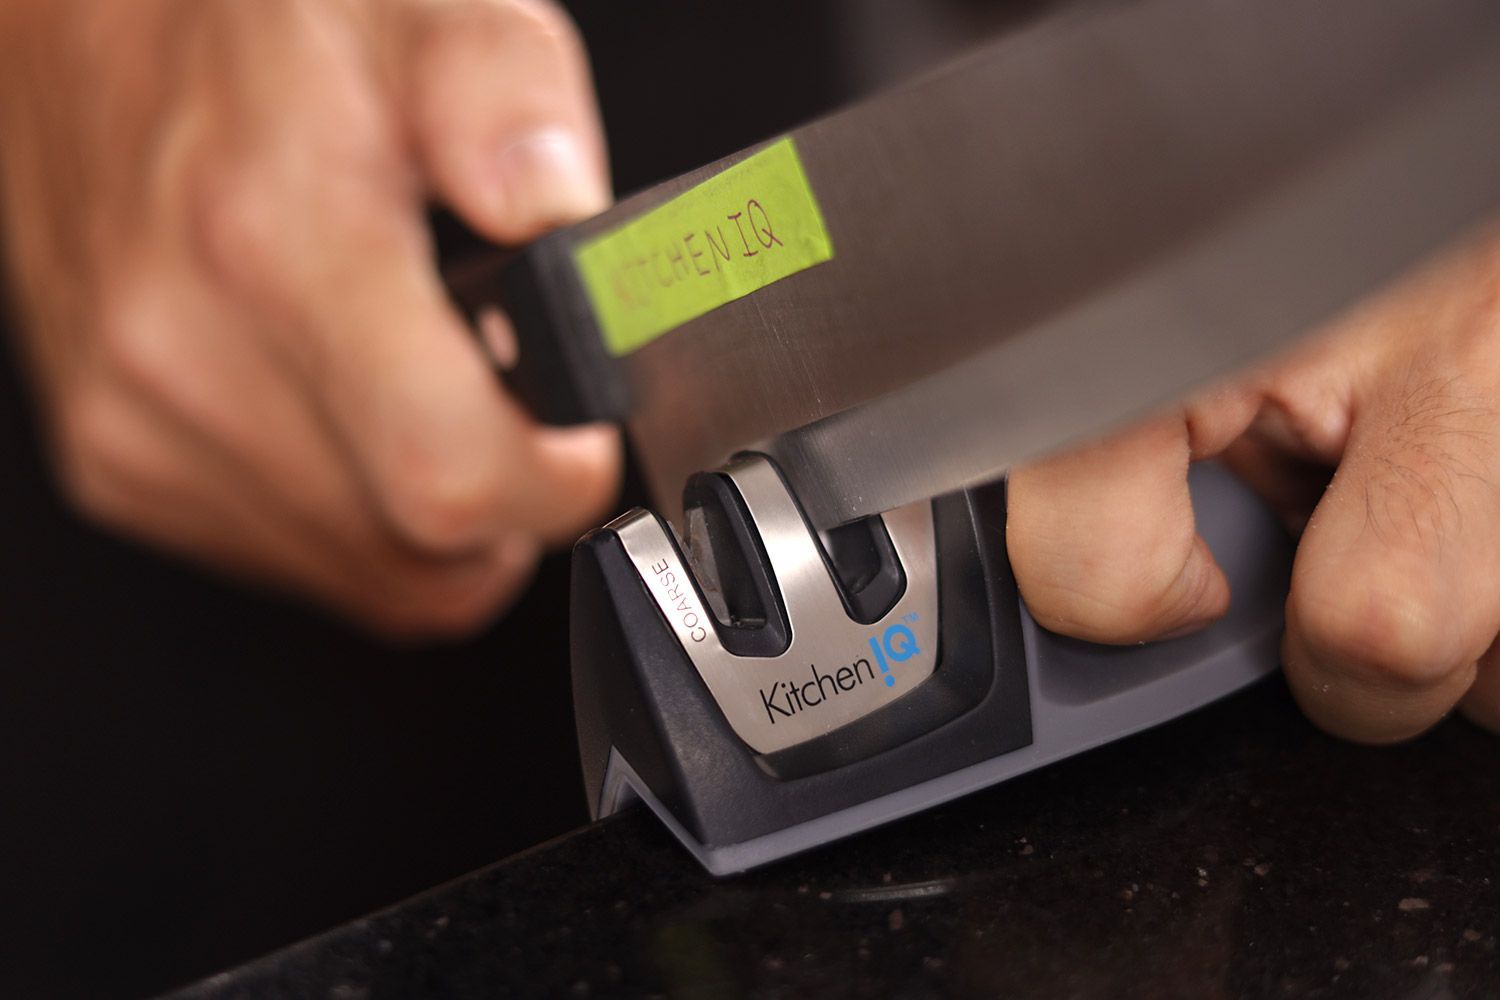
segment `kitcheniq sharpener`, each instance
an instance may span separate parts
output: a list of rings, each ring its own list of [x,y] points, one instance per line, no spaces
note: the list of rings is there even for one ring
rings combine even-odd
[[[575,701],[590,809],[597,818],[642,799],[710,872],[721,875],[752,868],[961,796],[1178,716],[1242,687],[1275,669],[1293,543],[1270,515],[1229,473],[1212,464],[1195,466],[1190,479],[1199,528],[1231,582],[1233,601],[1226,617],[1196,635],[1130,647],[1099,646],[1051,634],[1033,622],[1016,590],[1005,549],[1005,490],[1002,482],[920,502],[823,533],[814,532],[772,459],[750,453],[688,482],[682,540],[658,515],[636,508],[581,540],[574,551],[571,638]]]
[[[642,799],[713,873],[740,871],[949,800],[1196,709],[1274,669],[1293,546],[1271,516],[1224,470],[1207,464],[1190,473],[1198,526],[1232,585],[1228,615],[1199,634],[1137,647],[1101,647],[1049,634],[1028,616],[1007,563],[1004,484],[975,487],[1000,471],[1129,425],[1272,356],[1500,212],[1500,6],[1490,0],[1260,1],[1143,0],[1059,10],[925,75],[633,196],[509,256],[491,251],[449,272],[449,289],[505,367],[507,388],[545,423],[622,423],[661,515],[637,509],[584,538],[575,549],[571,625],[575,699],[590,806],[600,816]]]

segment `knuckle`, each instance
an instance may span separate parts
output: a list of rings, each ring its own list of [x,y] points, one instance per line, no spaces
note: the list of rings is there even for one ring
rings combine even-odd
[[[424,552],[441,555],[464,553],[484,541],[498,527],[496,513],[501,493],[501,484],[498,478],[484,463],[450,459],[427,459],[405,463],[403,473],[389,485],[386,498],[388,512],[396,528],[408,542]]]
[[[188,198],[187,218],[192,241],[202,260],[212,273],[237,285],[255,285],[270,268],[277,256],[278,232],[272,214],[276,199],[262,172],[247,164],[228,164],[218,161],[207,164],[198,171]]]
[[[57,471],[61,490],[75,508],[89,518],[100,523],[115,523],[119,509],[119,493],[115,483],[122,471],[132,467],[134,451],[122,431],[116,408],[106,394],[90,387],[76,393],[64,406],[58,427],[57,442]]]
[[[1023,592],[1027,606],[1038,623],[1050,631],[1079,638],[1107,641],[1126,641],[1135,630],[1135,624],[1128,611],[1113,600],[1111,595],[1060,586],[1027,587]]]
[[[113,463],[118,447],[115,421],[105,396],[91,387],[75,392],[64,406],[59,429],[60,456],[67,470],[86,469]]]
[[[95,523],[107,524],[113,521],[116,508],[116,497],[109,475],[103,466],[77,453],[62,458],[58,466],[59,483],[62,492],[74,510]]]
[[[1180,625],[1186,616],[1209,608],[1212,602],[1207,591],[1216,584],[1213,572],[1189,572],[1189,556],[1181,556],[1182,545],[1161,546],[1118,552],[1097,550],[1085,561],[1024,562],[1016,567],[1018,582],[1033,617],[1051,631],[1099,642],[1129,643],[1149,640]]]
[[[136,295],[106,295],[98,320],[93,329],[93,342],[97,347],[99,357],[106,369],[116,374],[130,377],[151,375],[160,363],[158,344],[160,330],[152,321],[148,310],[140,308],[140,297]],[[78,398],[92,400],[96,394],[87,390]],[[89,409],[98,404],[90,403]]]
[[[1416,691],[1438,685],[1465,665],[1453,641],[1454,630],[1445,622],[1439,610],[1404,586],[1389,586],[1352,576],[1330,594],[1294,586],[1288,602],[1289,627],[1295,628],[1308,652],[1325,668],[1354,677],[1373,687]]]
[[[196,395],[195,382],[200,376],[180,348],[181,321],[172,315],[170,302],[159,300],[154,291],[142,287],[131,294],[111,297],[97,329],[95,340],[102,368],[124,385],[133,386],[149,397],[175,407],[183,406]],[[82,391],[80,406],[92,415],[97,409],[118,412],[113,393],[100,389]],[[86,421],[87,425],[107,424],[107,420],[90,416]],[[102,426],[98,433],[110,433],[111,427]]]
[[[87,522],[103,528],[118,528],[123,525],[122,510],[119,503],[118,494],[107,472],[96,466],[74,466],[64,473],[62,480],[62,490],[73,510]]]

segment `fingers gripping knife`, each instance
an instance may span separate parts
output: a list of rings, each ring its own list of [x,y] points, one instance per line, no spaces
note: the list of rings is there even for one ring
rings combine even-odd
[[[1141,0],[1048,19],[920,81],[639,195],[529,248],[504,271],[487,262],[449,279],[460,303],[477,319],[499,303],[514,323],[521,362],[505,377],[540,417],[555,422],[624,420],[653,489],[657,511],[635,510],[585,537],[575,548],[572,603],[574,693],[591,808],[599,815],[643,799],[712,872],[737,871],[887,821],[1157,723],[1232,691],[1274,668],[1291,543],[1238,483],[1210,464],[1189,475],[1198,524],[1234,591],[1229,615],[1201,634],[1132,648],[1104,648],[1051,635],[1029,619],[1006,561],[1003,471],[1012,464],[1122,423],[1281,346],[1500,211],[1500,6],[1489,0],[1242,0]]]

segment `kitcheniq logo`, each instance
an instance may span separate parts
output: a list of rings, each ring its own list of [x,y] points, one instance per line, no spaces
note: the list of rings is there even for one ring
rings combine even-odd
[[[879,680],[889,689],[898,686],[893,667],[922,653],[911,625],[917,621],[916,614],[910,614],[867,639],[871,656],[860,655],[846,665],[825,673],[815,664],[809,664],[809,673],[803,677],[779,681],[759,692],[770,724],[812,710],[843,694]]]

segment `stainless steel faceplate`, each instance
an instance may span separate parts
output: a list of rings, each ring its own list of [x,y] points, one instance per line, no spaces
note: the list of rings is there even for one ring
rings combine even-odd
[[[863,625],[850,618],[809,526],[775,468],[764,457],[754,456],[736,461],[723,470],[736,486],[757,529],[790,625],[790,641],[784,653],[769,657],[738,656],[723,647],[703,592],[659,520],[648,511],[633,511],[608,526],[619,538],[644,583],[736,734],[757,753],[774,753],[828,733],[892,702],[913,690],[934,673],[938,652],[938,614],[935,543],[931,502],[923,501],[885,513],[882,518],[905,577],[905,589],[880,621]]]

